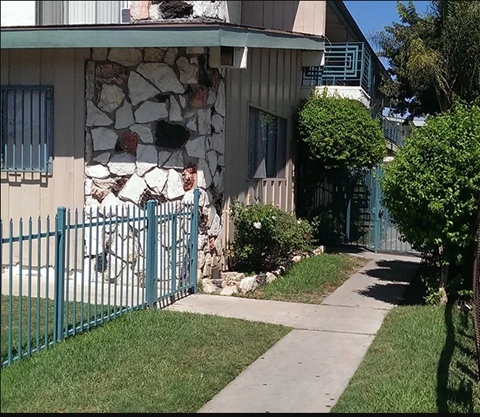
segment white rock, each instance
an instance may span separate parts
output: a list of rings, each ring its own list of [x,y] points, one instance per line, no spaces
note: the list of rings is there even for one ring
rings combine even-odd
[[[187,153],[190,157],[200,158],[201,159],[205,159],[206,155],[206,140],[205,136],[201,136],[197,138],[192,140],[192,139],[187,142],[185,146]]]
[[[294,256],[292,259],[292,262],[297,263],[301,261],[302,259],[302,258],[299,254],[298,256]]]
[[[136,110],[135,115],[135,119],[137,123],[147,123],[151,122],[156,121],[163,118],[167,118],[168,116],[167,106],[166,103],[159,103],[150,101],[146,101]]]
[[[156,168],[145,175],[145,180],[148,186],[157,193],[161,194],[163,191],[168,178],[168,171],[160,168]]]
[[[92,59],[96,61],[103,61],[107,60],[108,52],[108,48],[93,48],[92,51]]]
[[[198,248],[199,250],[203,250],[207,244],[208,242],[208,236],[200,234],[199,233],[198,240]]]
[[[181,57],[176,62],[178,67],[180,71],[180,81],[185,84],[197,84],[197,67],[191,64],[186,57]]]
[[[214,176],[217,169],[217,162],[218,160],[216,152],[213,150],[212,150],[207,153],[207,159],[211,174]]]
[[[92,101],[87,100],[87,114],[86,125],[87,127],[100,126],[109,126],[113,124],[113,120],[106,114],[96,107]]]
[[[92,179],[86,178],[84,182],[85,186],[85,195],[91,195],[93,183]]]
[[[224,171],[221,172],[217,171],[214,176],[213,181],[214,186],[218,193],[223,193],[224,189],[223,172]]]
[[[197,167],[197,186],[201,188],[206,189],[211,185],[212,181],[212,177],[207,162],[204,160],[200,160]]]
[[[210,109],[201,109],[197,111],[198,117],[198,133],[202,135],[210,134],[211,132],[211,113]]]
[[[238,289],[236,285],[231,285],[233,286],[228,286],[222,289],[219,294],[223,296],[231,296],[238,293]]]
[[[127,128],[134,124],[135,122],[133,114],[132,105],[126,100],[123,105],[116,112],[115,117],[116,121],[115,126],[116,129],[122,129]]]
[[[159,167],[163,167],[164,165],[172,155],[172,153],[168,151],[160,151],[158,155],[158,165]]]
[[[99,102],[98,107],[102,110],[110,113],[115,111],[122,103],[125,97],[125,95],[121,89],[117,85],[103,84]]]
[[[163,58],[166,52],[158,48],[145,48],[144,53],[144,60],[148,62],[160,62]]]
[[[211,294],[216,293],[218,289],[217,288],[212,282],[210,279],[203,279],[201,280],[202,286],[202,292],[206,294]]]
[[[212,148],[220,154],[224,154],[225,149],[225,145],[224,134],[222,133],[214,133],[211,138]]]
[[[111,246],[111,251],[113,255],[126,262],[133,263],[137,257],[137,242],[131,238],[127,239],[127,237],[124,232],[123,239],[121,233],[117,233],[116,236],[112,236],[113,240]]]
[[[209,231],[209,235],[212,236],[219,236],[221,231],[221,219],[219,215],[215,213],[215,216],[212,224]]]
[[[217,96],[215,104],[215,108],[216,112],[225,117],[226,112],[225,111],[225,87],[223,82],[221,82],[218,88]]]
[[[122,200],[127,200],[132,202],[138,204],[141,197],[146,188],[146,184],[144,180],[140,177],[135,174],[134,173],[120,193],[119,196]]]
[[[160,93],[155,87],[136,72],[132,71],[130,74],[128,81],[128,85],[129,95],[133,106],[136,106],[141,103],[154,97]]]
[[[140,63],[142,59],[142,54],[138,49],[130,48],[111,48],[110,53],[108,57],[110,61],[116,62],[128,67],[136,65]]]
[[[179,95],[178,98],[179,96],[179,101],[182,108],[185,108],[187,104],[186,99],[183,95]]]
[[[104,238],[105,231],[104,230],[104,226],[101,225],[97,226],[92,226],[90,227],[87,222],[87,227],[85,227],[84,242],[84,256],[95,256],[104,252],[105,251]]]
[[[110,152],[104,152],[94,157],[93,161],[104,165],[108,163],[111,155]]]
[[[114,155],[112,156],[108,165],[111,173],[115,175],[122,176],[132,175],[135,171],[136,164],[136,157],[130,154],[124,152],[120,154]]]
[[[183,120],[181,107],[180,106],[177,101],[174,97],[170,97],[170,105],[169,120],[173,122],[178,122]]]
[[[85,175],[90,178],[99,179],[104,179],[110,177],[110,173],[106,166],[99,164],[95,164],[97,165],[87,165],[85,168]]]
[[[253,291],[258,287],[258,283],[255,276],[251,277],[248,277],[241,280],[239,285],[238,288],[241,293],[247,293]]]
[[[223,167],[225,167],[225,159],[224,155],[220,155],[218,158],[218,166]]]
[[[84,210],[87,219],[91,218],[95,218],[98,217],[98,211],[100,207],[100,203],[94,198],[90,196],[87,196],[85,200]]]
[[[186,125],[186,128],[191,131],[196,133],[197,131],[197,123],[195,119],[190,119]]]
[[[216,133],[219,133],[223,131],[224,125],[224,120],[222,116],[217,113],[212,117],[212,125]]]
[[[165,64],[161,63],[146,63],[138,65],[137,71],[142,75],[153,83],[160,91],[164,93],[168,92],[181,93],[185,92],[185,89],[178,79],[175,73],[172,68]]]
[[[215,206],[212,203],[212,205],[204,207],[203,210],[204,214],[206,214],[207,218],[207,227],[210,228],[211,228],[215,219],[216,214],[217,215]]]
[[[136,124],[132,126],[131,125],[130,130],[133,132],[137,133],[140,139],[143,143],[153,143],[154,141],[152,131],[149,125],[144,125]]]
[[[168,177],[166,187],[166,196],[168,200],[174,200],[178,198],[183,196],[185,193],[183,186],[182,175],[173,169],[168,170]]]
[[[178,150],[173,154],[171,156],[166,163],[163,164],[163,167],[167,169],[184,169],[184,161],[183,152],[182,150]]]
[[[274,274],[269,272],[267,272],[266,277],[266,283],[268,284],[275,281],[277,278],[278,277]]]
[[[317,256],[321,255],[325,253],[325,248],[322,244],[322,246],[320,246],[313,251],[313,255],[316,256]]]
[[[101,204],[100,208],[101,212],[106,214],[108,217],[112,212],[112,215],[116,215],[117,209],[118,207],[118,213],[121,214],[121,211],[123,204],[113,193],[109,193],[104,199]]]
[[[210,253],[207,253],[206,256],[205,265],[203,271],[203,276],[206,277],[211,277],[212,257]]]
[[[178,48],[169,48],[164,57],[164,62],[169,65],[174,65],[178,52]]]
[[[204,252],[200,250],[198,253],[197,262],[197,268],[202,270],[205,264],[205,258],[206,260],[205,254]]]
[[[216,100],[216,93],[211,89],[209,92],[209,94],[207,100],[207,105],[209,106],[213,106]]]
[[[156,147],[151,145],[143,145],[139,144],[137,148],[137,157],[136,159],[137,173],[139,176],[143,176],[149,171],[157,166],[158,160],[158,153]]]
[[[92,129],[91,133],[93,141],[93,147],[94,151],[110,150],[114,149],[118,139],[118,134],[114,130],[102,127],[98,128]]]
[[[186,192],[182,200],[182,202],[183,204],[188,205],[194,204],[194,190],[188,190],[190,191]]]

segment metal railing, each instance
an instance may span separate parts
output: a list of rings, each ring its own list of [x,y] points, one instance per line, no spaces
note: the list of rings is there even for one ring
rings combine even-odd
[[[371,55],[365,44],[361,43],[332,43],[325,46],[325,65],[322,67],[303,67],[302,76],[302,85],[307,86],[330,86],[355,86],[362,87],[367,94],[371,94],[372,74],[372,64]]]
[[[1,170],[9,172],[38,172],[51,174],[53,151],[53,87],[49,86],[1,86]]]
[[[375,119],[379,120],[381,124],[382,130],[387,141],[399,147],[403,146],[404,142],[404,133],[401,127],[397,126],[394,122],[390,121],[387,117],[383,116],[381,112],[374,106],[372,109],[372,115]]]
[[[54,220],[47,217],[44,222],[39,218],[35,225],[31,218],[26,222],[20,219],[16,231],[12,220],[8,222],[6,234],[2,223],[0,230],[2,275],[1,317],[1,363],[3,367],[56,344],[64,338],[84,331],[131,311],[172,302],[180,295],[189,292],[196,292],[197,280],[197,262],[199,193],[196,189],[191,203],[157,203],[149,200],[145,210],[130,207],[106,211],[92,210],[71,211],[60,207]]]

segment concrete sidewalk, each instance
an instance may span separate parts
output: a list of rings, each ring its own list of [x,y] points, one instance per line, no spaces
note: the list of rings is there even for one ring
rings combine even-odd
[[[319,305],[304,304],[204,295],[194,295],[179,301],[166,309],[177,311],[184,311],[286,325],[295,329],[251,365],[198,412],[328,412],[341,395],[360,364],[382,323],[387,312],[399,302],[408,283],[418,267],[419,258],[366,253],[356,255],[373,259]]]

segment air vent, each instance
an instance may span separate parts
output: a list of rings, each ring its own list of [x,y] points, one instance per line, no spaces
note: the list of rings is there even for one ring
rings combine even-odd
[[[121,23],[130,23],[130,9],[128,8],[125,8],[121,9]]]

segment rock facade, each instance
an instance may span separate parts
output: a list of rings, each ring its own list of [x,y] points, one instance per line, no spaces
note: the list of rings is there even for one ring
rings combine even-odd
[[[225,262],[222,240],[223,177],[225,109],[225,82],[219,72],[206,66],[206,48],[112,48],[108,50],[92,50],[92,55],[86,66],[86,104],[85,189],[87,214],[98,209],[108,217],[112,213],[135,208],[144,209],[147,200],[193,203],[193,188],[200,188],[199,246],[198,280],[211,277],[212,270],[221,271]],[[94,250],[86,247],[85,258],[90,260],[114,249],[104,241]],[[121,259],[120,269],[125,268],[140,255],[129,250],[131,259]],[[141,238],[142,230],[131,226],[123,237],[129,233]],[[213,95],[216,100],[206,100]],[[168,258],[168,249],[164,255]]]

